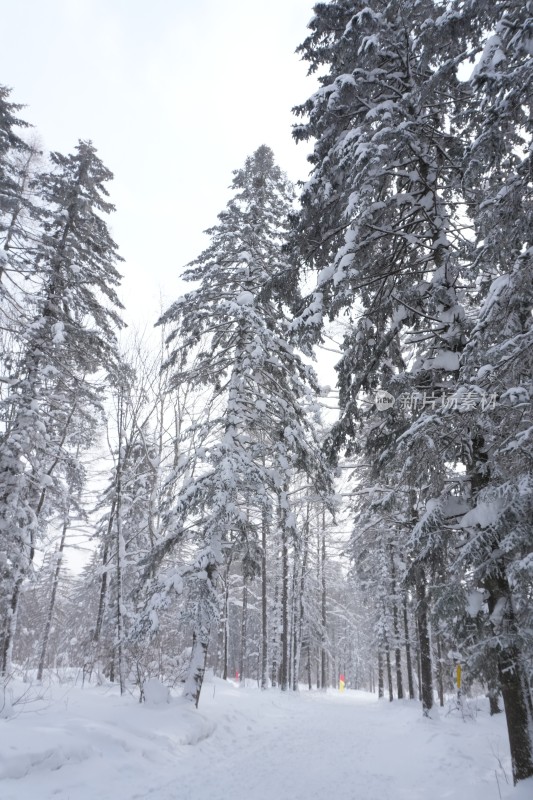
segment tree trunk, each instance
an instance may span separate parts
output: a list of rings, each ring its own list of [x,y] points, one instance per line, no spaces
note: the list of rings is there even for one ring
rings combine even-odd
[[[205,672],[209,641],[209,629],[199,625],[193,634],[193,642],[191,656],[188,673],[185,683],[183,693],[183,697],[188,700],[193,701],[197,709]]]
[[[488,689],[489,707],[491,716],[501,713],[501,709],[499,703],[499,698],[500,690],[498,685],[496,690],[490,688]]]
[[[56,597],[61,568],[62,558],[66,540],[66,536],[69,524],[68,511],[63,523],[60,542],[56,557],[56,562],[53,575],[52,583],[52,587],[47,616],[43,636],[37,674],[37,680],[41,682],[45,665],[50,633],[54,614]]]
[[[287,530],[284,519],[285,515],[282,510],[281,520],[282,519],[281,529],[282,541],[282,587],[281,610],[281,667],[280,682],[282,691],[287,691],[289,688],[289,613],[288,605],[289,599],[289,564],[288,551]]]
[[[320,562],[321,566],[321,624],[322,628],[321,639],[321,686],[324,691],[327,687],[327,654],[326,647],[327,625],[327,596],[326,573],[326,542],[325,519],[325,508],[322,509],[322,521],[321,554]]]
[[[404,595],[403,608],[403,615],[405,638],[406,664],[407,672],[409,697],[411,699],[415,699],[414,683],[410,639],[407,608],[407,595]]]
[[[502,567],[499,574],[486,581],[485,586],[489,591],[488,606],[492,624],[497,638],[498,670],[500,684],[506,716],[512,763],[513,779],[515,783],[533,776],[533,719],[531,695],[521,653],[516,642],[519,633],[513,608],[511,591]]]
[[[107,584],[108,574],[107,567],[109,546],[107,539],[104,545],[102,556],[102,572],[100,586],[98,608],[95,628],[92,641],[91,652],[88,663],[84,664],[84,681],[86,672],[90,678],[98,656],[98,648],[102,631],[107,591]],[[111,508],[109,526],[111,526],[114,514],[114,501]]]
[[[433,687],[432,668],[430,636],[429,632],[428,609],[425,572],[423,568],[420,564],[416,566],[415,579],[415,587],[417,603],[416,611],[419,640],[420,666],[420,691],[424,716],[429,716],[431,710],[433,706]]]
[[[378,698],[384,698],[384,680],[383,663],[383,659],[381,650],[378,650]]]
[[[298,596],[298,618],[296,628],[294,656],[293,675],[293,689],[297,691],[300,668],[300,662],[305,614],[305,601],[306,575],[308,559],[309,519],[309,504],[307,504],[306,518],[302,542],[303,552],[302,556],[300,578]]]
[[[298,669],[298,633],[299,621],[297,615],[297,594],[296,590],[297,576],[297,564],[295,560],[293,567],[292,595],[291,610],[291,621],[290,672],[290,686],[293,691],[298,691],[298,677],[297,673]]]
[[[403,684],[401,658],[401,650],[399,644],[399,634],[396,605],[394,603],[394,624],[396,640],[397,643],[395,647],[395,666],[397,690],[397,695],[398,699],[403,699],[404,696],[403,691]]]
[[[217,606],[217,589],[216,584],[218,573],[218,564],[212,561],[206,567],[207,578],[200,582],[200,596],[198,604],[198,613],[193,634],[193,642],[187,677],[185,683],[183,693],[184,698],[193,702],[197,708],[204,679],[211,631],[214,624],[219,624],[220,616]],[[220,547],[219,543],[214,549],[218,551]]]
[[[494,660],[494,665],[490,664],[488,669],[487,692],[489,700],[490,714],[491,716],[502,712],[499,704],[500,688],[498,673],[498,666],[497,659]]]
[[[440,707],[444,707],[444,694],[443,671],[443,664],[441,642],[440,635],[437,635],[437,659],[438,663],[437,674],[437,684],[439,700]]]
[[[271,633],[272,637],[271,644],[272,661],[271,666],[271,684],[274,689],[278,686],[279,638],[280,613],[279,602],[279,572],[277,572],[276,577],[274,595],[274,622],[271,626]]]
[[[394,698],[393,693],[392,671],[391,667],[390,650],[388,642],[385,647],[386,660],[387,678],[388,685],[389,701],[392,702]]]
[[[15,582],[7,615],[6,623],[4,631],[2,655],[2,664],[1,675],[7,675],[10,673],[12,665],[12,657],[14,640],[17,624],[20,591],[24,579],[22,575]]]
[[[115,579],[116,583],[116,647],[119,682],[121,696],[125,691],[125,681],[123,651],[124,629],[123,602],[123,563],[125,556],[125,545],[122,530],[122,497],[123,439],[124,429],[123,424],[124,420],[123,397],[121,392],[119,398],[118,417],[117,421],[118,429],[118,452],[116,472],[116,535],[115,539],[116,559]]]
[[[240,670],[240,682],[245,683],[247,670],[247,614],[248,590],[245,576],[243,580],[242,609],[241,624],[241,647]]]
[[[507,577],[504,555],[495,556],[500,546],[497,539],[492,545],[492,567],[489,575],[483,582],[483,586],[488,592],[488,607],[494,632],[496,636],[499,680],[504,704],[511,754],[514,784],[533,776],[533,704],[526,671],[522,658],[519,642],[519,629],[514,612],[512,594]],[[471,491],[474,499],[490,480],[490,472],[487,468],[488,457],[483,436],[479,434],[472,439],[472,460],[470,466]]]
[[[417,687],[418,700],[421,701],[422,699],[422,689],[421,670],[420,649],[419,640],[420,642],[418,621],[415,614],[415,618],[416,648],[416,665]]]
[[[294,668],[296,653],[296,598],[297,562],[296,557],[293,562],[291,587],[290,598],[289,625],[289,641],[288,654],[289,658],[288,681],[290,689],[294,689]]]
[[[396,567],[394,559],[394,553],[392,545],[390,546],[391,580],[392,608],[393,614],[393,629],[395,641],[395,666],[397,689],[397,695],[398,699],[403,699],[403,683],[401,663],[400,635],[398,613],[398,608],[396,592]]]
[[[229,640],[229,612],[230,608],[229,599],[230,571],[231,561],[231,557],[230,555],[226,566],[226,570],[224,596],[224,626],[223,633],[224,637],[223,642],[223,679],[227,681],[228,675]]]
[[[268,606],[267,601],[268,597],[267,592],[267,550],[268,522],[267,509],[263,509],[262,516],[262,543],[261,566],[261,623],[262,627],[261,634],[261,689],[268,689]]]

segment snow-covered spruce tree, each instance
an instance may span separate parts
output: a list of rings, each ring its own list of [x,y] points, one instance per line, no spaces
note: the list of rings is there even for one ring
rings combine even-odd
[[[403,408],[380,419],[375,410],[360,404],[362,394],[386,389],[396,398],[417,392],[421,403],[435,403],[459,368],[459,352],[464,346],[464,314],[458,290],[468,244],[466,227],[457,209],[460,198],[463,142],[459,132],[450,126],[450,118],[470,91],[457,80],[457,66],[463,57],[460,42],[447,36],[446,5],[427,0],[411,4],[396,0],[384,0],[370,6],[356,0],[339,0],[316,6],[310,35],[300,48],[312,71],[321,70],[321,88],[295,112],[308,120],[294,129],[297,140],[317,139],[310,160],[314,170],[302,193],[302,207],[295,238],[295,254],[319,271],[318,282],[297,322],[302,342],[312,342],[320,338],[324,317],[335,318],[344,311],[352,322],[343,344],[343,355],[338,365],[341,415],[329,438],[328,447],[334,459],[344,447],[348,453],[360,447],[374,462],[376,475],[387,486],[390,448],[409,423],[410,408]],[[441,486],[446,476],[445,464],[430,457],[407,465],[400,491],[412,492],[411,525],[415,523],[421,488],[433,482]],[[420,560],[411,572],[421,608],[426,605],[426,566]],[[426,714],[433,703],[430,656],[427,652],[423,706]],[[422,650],[430,648],[424,612],[418,621]],[[373,423],[360,428],[366,417],[373,415]]]
[[[531,399],[533,395],[533,215],[532,144],[533,62],[530,51],[533,34],[533,3],[513,0],[491,4],[473,1],[464,3],[464,14],[473,16],[477,30],[490,31],[471,79],[477,103],[466,108],[465,120],[472,143],[466,161],[465,179],[476,229],[478,284],[483,301],[462,364],[461,377],[465,392],[481,398],[467,417],[470,446],[465,461],[469,482],[471,511],[459,522],[467,534],[461,553],[477,587],[484,589],[492,628],[491,646],[497,657],[500,684],[506,713],[515,783],[533,775],[533,704],[529,675],[533,661],[533,641],[531,637],[531,598],[533,545],[531,526],[533,487]]]
[[[312,372],[288,343],[288,324],[275,290],[276,279],[287,267],[281,251],[293,192],[267,146],[261,146],[235,174],[232,185],[234,194],[215,226],[208,231],[212,243],[189,267],[184,277],[200,285],[176,302],[161,319],[175,328],[168,339],[172,349],[167,366],[177,387],[183,379],[195,386],[214,386],[218,394],[218,414],[210,420],[209,440],[202,455],[203,465],[190,477],[190,464],[180,465],[185,478],[169,519],[170,529],[163,545],[154,551],[154,560],[166,554],[184,535],[186,526],[194,531],[199,549],[195,564],[186,568],[195,597],[195,630],[190,673],[185,688],[185,695],[198,704],[208,644],[218,618],[218,574],[223,562],[223,552],[237,542],[250,564],[259,564],[258,532],[250,522],[254,510],[259,520],[275,494],[282,540],[288,541],[295,533],[288,485],[296,472],[303,472],[318,492],[328,492],[328,474],[321,455],[310,412],[315,403],[316,383]],[[194,361],[187,356],[195,349]]]
[[[500,685],[507,717],[515,782],[533,776],[533,705],[528,677],[533,659],[531,588],[533,581],[533,540],[531,528],[533,509],[533,472],[531,454],[533,450],[531,399],[533,395],[533,330],[532,326],[533,292],[533,249],[530,245],[509,264],[508,273],[496,279],[482,311],[472,345],[482,359],[465,360],[465,381],[472,396],[497,397],[497,402],[482,412],[478,407],[468,420],[472,445],[467,463],[471,509],[459,522],[460,528],[468,532],[460,554],[476,585],[485,591],[492,632],[489,642],[497,655]]]
[[[531,390],[532,231],[531,131],[530,108],[532,100],[533,68],[530,49],[532,27],[531,4],[514,2],[466,2],[451,9],[466,35],[467,46],[474,52],[482,45],[482,53],[470,79],[471,99],[457,116],[470,143],[464,154],[463,185],[475,233],[476,256],[470,269],[472,303],[478,306],[473,315],[475,323],[461,357],[460,384],[447,412],[430,413],[427,408],[417,422],[415,436],[422,432],[434,441],[448,462],[463,461],[467,480],[459,474],[424,515],[414,533],[418,543],[439,540],[439,532],[455,527],[458,558],[450,571],[467,573],[472,591],[483,590],[490,624],[482,625],[468,647],[468,624],[463,642],[472,665],[480,662],[479,653],[485,651],[487,665],[496,662],[506,713],[515,782],[533,775],[532,700],[527,674],[533,648],[530,636],[531,549]],[[493,684],[491,669],[480,674]],[[409,432],[405,442],[414,440]]]
[[[76,414],[80,408],[98,408],[98,391],[91,379],[103,366],[108,366],[115,359],[115,329],[121,325],[117,312],[120,305],[114,289],[120,279],[115,265],[120,258],[102,215],[110,213],[114,207],[106,200],[107,192],[104,184],[113,177],[99,159],[91,143],[80,141],[73,155],[52,154],[53,170],[40,176],[39,187],[44,204],[41,214],[41,232],[34,257],[34,279],[39,288],[34,300],[33,317],[24,333],[23,355],[18,378],[3,401],[6,426],[0,441],[0,532],[3,550],[7,553],[3,627],[2,671],[9,669],[21,586],[32,565],[40,522],[46,518],[46,505],[55,481],[60,480],[64,469],[65,446]]]
[[[466,3],[463,9],[466,19],[464,31],[475,19],[470,49],[478,49],[487,31],[491,31],[471,80],[472,98],[458,116],[471,143],[465,152],[463,185],[475,230],[476,256],[470,270],[470,293],[475,323],[461,357],[460,385],[445,410],[425,409],[404,439],[408,450],[421,435],[428,438],[448,463],[462,461],[467,475],[457,473],[430,504],[413,533],[412,547],[440,553],[454,527],[456,561],[450,565],[448,580],[452,584],[453,576],[468,575],[473,596],[478,589],[485,593],[489,624],[479,624],[473,636],[471,623],[463,622],[463,631],[455,630],[470,665],[486,680],[494,701],[495,686],[492,666],[495,660],[506,711],[515,782],[532,775],[531,692],[526,679],[532,649],[530,637],[531,538],[530,531],[531,497],[530,429],[532,284],[531,279],[531,129],[526,110],[531,103],[532,64],[529,49],[532,19],[526,5],[510,3],[494,4]],[[456,595],[465,602],[464,586],[457,586]]]

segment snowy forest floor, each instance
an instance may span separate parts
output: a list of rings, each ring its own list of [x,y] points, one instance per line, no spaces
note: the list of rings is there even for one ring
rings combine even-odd
[[[205,682],[198,712],[178,698],[165,705],[140,704],[133,695],[119,696],[115,687],[76,686],[54,683],[35,698],[35,688],[13,710],[12,717],[0,720],[0,799],[5,800],[248,800],[496,800],[503,798],[522,800],[533,797],[533,782],[529,780],[513,790],[504,714],[490,718],[484,698],[469,702],[470,717],[448,707],[441,710],[436,719],[422,719],[418,702],[398,701],[390,703],[360,691],[301,692],[296,695],[241,687],[212,678]]]

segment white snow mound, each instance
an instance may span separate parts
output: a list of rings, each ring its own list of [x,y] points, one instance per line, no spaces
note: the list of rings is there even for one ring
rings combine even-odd
[[[168,687],[155,678],[151,678],[144,683],[143,689],[145,702],[152,705],[161,705],[169,702],[170,698],[170,692]]]

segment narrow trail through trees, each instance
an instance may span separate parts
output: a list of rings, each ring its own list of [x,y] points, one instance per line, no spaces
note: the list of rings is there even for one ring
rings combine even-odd
[[[37,715],[26,712],[9,720],[0,731],[0,795],[3,800],[95,800],[238,800],[485,800],[522,800],[530,789],[529,780],[516,790],[512,788],[510,757],[503,713],[490,718],[488,700],[471,701],[476,716],[467,719],[446,708],[436,719],[420,717],[420,702],[404,700],[392,704],[367,692],[334,690],[293,693],[247,687],[210,677],[205,681],[199,711],[178,697],[169,704],[154,699],[141,705],[132,696],[120,696],[118,687],[72,687],[56,685]],[[10,737],[2,741],[2,730]]]
[[[205,797],[215,800],[273,800],[405,800],[425,800],[452,797],[456,800],[479,800],[498,796],[494,769],[497,765],[489,746],[484,760],[478,754],[480,730],[476,722],[459,725],[459,719],[420,720],[418,703],[377,703],[375,696],[365,693],[304,693],[299,696],[253,692],[233,693],[231,704],[225,704],[213,733],[184,754],[179,753],[175,780],[168,784],[154,786],[148,795],[135,795],[136,800],[146,797],[161,800],[200,800]],[[505,752],[505,731],[498,721],[492,733],[492,750]],[[210,685],[203,702],[203,711],[211,718],[218,703]]]

